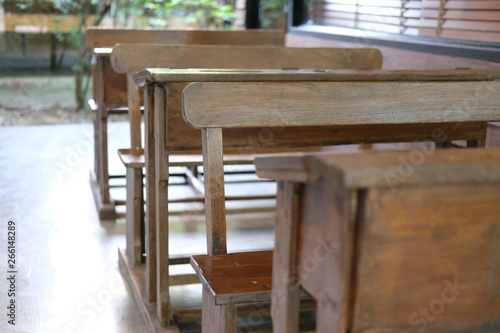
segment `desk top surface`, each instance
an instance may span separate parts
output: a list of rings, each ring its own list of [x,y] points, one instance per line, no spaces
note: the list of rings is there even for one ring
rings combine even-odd
[[[322,178],[332,181],[343,187],[354,188],[416,186],[425,186],[435,184],[469,183],[490,182],[500,182],[500,148],[485,149],[481,148],[469,149],[410,150],[400,151],[375,151],[347,154],[317,153],[279,154],[256,157],[255,162],[257,174],[261,177],[287,181],[306,182],[315,181]]]
[[[352,81],[370,82],[379,81],[420,81],[483,81],[496,80],[500,79],[500,70],[485,69],[419,70],[333,70],[311,69],[188,69],[149,68],[134,74],[133,77],[135,84],[141,86],[150,83],[185,82],[225,82],[268,81],[329,81],[333,82]]]

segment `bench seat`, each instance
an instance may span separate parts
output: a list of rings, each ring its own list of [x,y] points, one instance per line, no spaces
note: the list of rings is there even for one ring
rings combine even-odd
[[[204,285],[208,287],[217,305],[236,304],[255,302],[269,302],[271,298],[273,251],[256,251],[252,252],[233,253],[225,255],[216,256],[204,255],[196,255],[191,257],[191,264],[202,281]]]
[[[118,154],[121,161],[125,167],[138,168],[145,167],[144,149],[138,150],[138,154],[133,154],[130,149],[119,149]],[[169,165],[173,167],[179,166],[190,167],[203,166],[202,155],[189,155],[169,155]],[[224,156],[224,164],[229,165],[243,165],[252,164],[255,157],[253,154],[244,155],[238,154],[233,155],[229,154]]]

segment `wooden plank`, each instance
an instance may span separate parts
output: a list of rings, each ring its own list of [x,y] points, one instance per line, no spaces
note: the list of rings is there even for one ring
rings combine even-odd
[[[272,289],[272,316],[274,325],[273,330],[277,333],[290,333],[298,331],[299,323],[299,287],[297,279],[298,268],[297,255],[297,237],[300,215],[301,203],[299,199],[299,194],[301,187],[295,184],[280,182],[278,184],[278,191],[275,236],[275,250],[273,254]]]
[[[109,55],[101,56],[96,57],[101,64],[97,69],[97,74],[103,76],[105,86],[98,88],[102,96],[104,103],[103,107],[106,107],[106,110],[111,109],[128,106],[127,83],[126,75],[117,72],[111,67]],[[107,113],[103,115],[107,117]],[[97,102],[98,106],[101,103]]]
[[[145,227],[146,249],[146,294],[149,302],[155,302],[157,299],[157,290],[156,279],[157,275],[156,264],[156,207],[155,170],[155,145],[154,136],[155,132],[154,119],[154,85],[144,87],[145,113],[145,152],[146,172],[145,176],[146,180],[146,210]]]
[[[214,299],[215,304],[219,305],[257,302],[266,302],[270,301],[271,293],[272,277],[271,273],[272,267],[272,251],[259,251],[255,252],[245,252],[214,256],[206,255],[198,255],[192,256],[191,262],[193,267],[199,276],[203,279],[202,283],[207,286],[210,293]]]
[[[130,149],[119,149],[118,151],[118,155],[122,163],[128,168],[140,168],[145,167],[145,160],[144,151],[143,149],[139,150],[134,154],[132,153]]]
[[[404,82],[358,83],[226,83],[193,83],[187,86],[183,93],[183,116],[187,123],[194,128],[215,127],[272,127],[295,126],[322,126],[362,124],[392,124],[458,122],[498,121],[500,117],[500,96],[492,92],[500,88],[500,82],[451,82],[408,83]],[[313,103],[313,110],[308,106]],[[227,94],[230,88],[231,94]]]
[[[156,266],[157,314],[160,321],[163,326],[169,326],[170,320],[169,271],[168,243],[169,244],[168,215],[168,196],[169,162],[169,156],[167,151],[163,149],[163,144],[166,140],[166,121],[167,116],[166,111],[166,87],[162,85],[156,85],[154,92],[154,136],[155,158],[155,181],[153,186],[155,191],[156,211],[155,217],[156,233]]]
[[[442,81],[487,81],[500,79],[500,70],[486,69],[428,70],[359,70],[311,69],[290,69],[286,70],[268,69],[250,69],[246,70],[230,69],[174,69],[148,68],[132,75],[136,85],[143,85],[147,82],[226,82],[271,81],[322,81],[335,82],[358,81],[367,82],[394,81],[398,82],[405,81],[413,82]],[[222,75],[226,73],[232,75]]]
[[[123,164],[127,167],[137,168],[145,166],[145,162],[144,149],[140,149],[137,154],[132,154],[131,149],[119,149],[118,152],[119,157]],[[202,166],[203,164],[202,156],[198,154],[188,155],[184,154],[180,155],[174,154],[169,156],[169,165],[173,167],[174,166],[187,167]],[[252,164],[255,157],[255,155],[224,154],[224,165],[245,165]]]
[[[312,171],[343,186],[350,187],[395,187],[420,185],[466,183],[489,182],[500,182],[500,150],[497,148],[484,150],[480,149],[464,149],[459,156],[452,150],[441,150],[394,152],[375,152],[368,154],[354,154],[339,158],[330,157],[312,158],[310,166]]]
[[[137,155],[141,154],[142,152],[141,119],[141,105],[143,104],[141,98],[141,93],[140,88],[133,84],[131,74],[127,74],[127,90],[128,110],[130,126],[130,147],[132,154]]]
[[[203,153],[203,159],[205,194],[205,206],[207,241],[207,250],[209,255],[221,255],[227,253],[226,236],[226,216],[224,200],[224,188],[223,157],[222,146],[222,129],[202,129]]]
[[[100,197],[102,205],[109,205],[111,202],[109,191],[108,151],[107,130],[107,106],[110,101],[107,100],[106,95],[108,87],[105,83],[108,77],[105,68],[107,68],[107,61],[110,59],[101,58],[96,61],[96,83],[98,92],[96,99],[98,108],[95,114],[95,137],[97,140],[95,141],[96,155],[95,165],[97,178],[99,186]]]
[[[316,127],[276,128],[272,127],[256,128],[223,129],[224,143],[225,152],[230,153],[251,154],[280,152],[287,151],[304,151],[309,146],[323,146],[339,144],[362,143],[402,142],[421,141],[434,141],[459,139],[476,140],[485,136],[486,127],[485,122],[479,123],[455,123],[421,124],[373,125],[363,125]],[[201,147],[201,137],[198,130],[192,128],[183,120],[182,115],[176,107],[181,104],[179,96],[169,99],[169,118],[168,129],[169,137],[166,148],[173,153],[186,151],[198,153]]]
[[[236,317],[236,307],[233,305],[227,305],[218,306],[216,305],[212,295],[207,286],[203,285],[202,308],[202,322],[203,332],[210,333],[236,333],[237,324]]]
[[[198,199],[202,202],[204,202],[204,186],[201,181],[197,178],[189,168],[185,167],[184,166],[183,172],[185,173],[187,182],[191,187],[195,193],[196,197],[192,198],[195,200],[199,200]],[[170,203],[173,200],[169,200]]]
[[[390,187],[409,186],[440,183],[447,183],[496,182],[500,182],[500,149],[495,147],[490,149],[463,149],[458,156],[454,150],[418,150],[396,151],[378,151],[350,154],[340,154],[336,155],[328,154],[315,155],[311,154],[287,154],[282,159],[280,155],[257,157],[255,161],[258,175],[264,175],[269,178],[280,180],[290,180],[303,182],[320,177],[327,179],[341,186],[350,187]],[[285,163],[290,166],[301,178],[297,178],[292,174],[284,173]]]
[[[318,305],[317,314],[317,332],[337,331],[342,332],[349,330],[352,318],[350,314],[353,303],[352,299],[355,283],[354,258],[356,253],[356,226],[358,221],[353,219],[358,200],[357,193],[325,181],[307,183],[302,193],[303,209],[297,235],[298,250],[296,256],[299,268],[297,274],[300,285],[317,300]]]
[[[231,253],[227,255],[194,255],[191,261],[193,267],[195,271],[199,272],[208,268],[222,268],[239,267],[243,265],[254,265],[261,264],[266,259],[268,264],[272,263],[271,251],[256,251],[254,252],[241,252]]]
[[[113,46],[120,43],[170,44],[204,44],[223,45],[227,44],[242,45],[283,45],[285,36],[283,31],[277,30],[245,30],[239,31],[215,30],[179,30],[157,29],[135,29],[100,27],[88,27],[86,33],[86,46],[93,47]]]
[[[253,69],[309,68],[328,69],[380,69],[382,65],[382,55],[378,49],[368,48],[300,48],[269,46],[254,46],[222,45],[218,46],[200,45],[156,45],[134,44],[122,44],[114,47],[111,56],[112,67],[118,72],[125,73],[133,73],[149,67],[185,69],[192,68],[205,68],[234,69],[238,68]]]
[[[142,262],[142,248],[141,225],[144,221],[144,209],[142,173],[142,168],[129,168],[126,169],[126,203],[127,207],[126,214],[126,253],[128,257],[128,261],[134,266],[139,266]]]
[[[366,222],[360,235],[360,255],[358,261],[357,293],[355,297],[354,324],[351,329],[355,332],[361,332],[369,329],[375,331],[406,331],[423,330],[430,332],[498,331],[500,320],[500,304],[498,272],[500,253],[500,213],[498,184],[497,183],[438,185],[427,187],[406,187],[395,190],[387,189],[376,189],[370,192],[367,201]]]

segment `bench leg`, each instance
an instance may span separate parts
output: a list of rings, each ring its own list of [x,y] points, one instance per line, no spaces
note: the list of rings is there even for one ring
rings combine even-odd
[[[237,329],[237,322],[236,305],[216,305],[215,300],[209,289],[205,286],[203,286],[202,303],[202,333],[236,333]]]
[[[146,294],[149,302],[155,302],[157,297],[156,284],[156,218],[155,179],[155,157],[154,134],[154,110],[153,99],[154,87],[146,85],[144,89],[145,111],[145,153],[146,175],[146,206],[145,229],[146,255]]]
[[[99,182],[101,178],[100,171],[100,130],[99,121],[100,117],[97,108],[93,113],[94,136],[94,172],[97,182]]]
[[[157,315],[162,326],[168,326],[170,319],[169,274],[169,254],[168,243],[169,239],[168,220],[168,191],[169,169],[169,156],[165,146],[166,138],[166,128],[160,124],[167,124],[165,105],[166,94],[165,87],[156,85],[154,94],[155,98],[154,116],[155,130],[155,198],[156,202],[155,206],[156,210],[156,255],[157,311]]]
[[[278,182],[277,215],[277,219],[275,237],[275,248],[273,262],[273,282],[272,295],[271,314],[273,322],[273,332],[278,333],[289,333],[298,332],[299,326],[299,286],[297,276],[297,238],[300,206],[299,197],[300,185],[283,182]]]
[[[317,333],[328,333],[335,332],[335,328],[334,318],[332,318],[332,314],[338,313],[338,307],[336,306],[325,297],[321,300],[318,300],[317,307],[316,330]]]
[[[126,250],[128,261],[134,266],[139,266],[142,260],[143,244],[141,225],[142,226],[144,222],[143,191],[142,168],[133,168],[127,167],[126,172]]]

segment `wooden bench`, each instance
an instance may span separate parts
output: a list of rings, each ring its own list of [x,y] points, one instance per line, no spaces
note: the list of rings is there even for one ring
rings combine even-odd
[[[440,133],[442,143],[450,138],[443,128],[446,123],[465,129],[465,124],[484,123],[500,119],[500,96],[494,92],[500,88],[500,82],[492,81],[500,72],[415,71],[411,72],[373,71],[332,72],[330,77],[321,78],[331,82],[315,82],[313,76],[306,82],[204,82],[190,84],[183,90],[183,117],[190,126],[202,131],[203,153],[205,176],[205,197],[208,255],[192,256],[191,262],[203,283],[203,332],[236,332],[235,306],[252,301],[265,301],[271,292],[270,277],[259,270],[250,268],[270,264],[271,253],[249,252],[244,259],[249,263],[237,261],[242,254],[228,254],[226,246],[226,223],[223,169],[223,149],[234,148],[235,139],[244,129],[256,133],[263,128],[282,128],[270,143],[246,142],[255,148],[282,147],[304,144],[334,144],[336,139],[341,142],[358,142],[354,137],[337,137],[336,129],[363,125],[367,142],[403,141],[408,139],[421,140],[420,130],[426,128],[428,139],[437,141],[436,130]],[[283,240],[294,236],[299,231],[295,228],[283,230],[279,224],[282,219],[298,220],[300,202],[293,198],[283,210],[278,211],[277,242],[289,256],[276,253],[272,271],[281,274],[273,279],[281,278],[279,293],[294,287],[296,270],[291,256],[297,249],[294,243],[280,244]],[[275,331],[284,332],[297,323],[297,308],[291,307],[299,297],[288,292],[290,299],[282,311],[289,311],[289,316],[281,316],[280,324],[275,326]],[[237,262],[231,270],[225,269],[224,284],[229,287],[221,289],[217,279],[212,278],[215,270],[221,266],[212,267],[215,262]],[[283,165],[283,177],[298,177],[300,168],[292,166],[289,170]],[[324,134],[313,143],[309,137],[302,142],[298,139],[313,132]],[[404,125],[409,133],[398,134],[394,130]],[[296,188],[286,192],[287,198],[298,195]],[[341,212],[347,213],[351,201],[347,200]],[[282,194],[277,200],[280,208],[284,199]],[[342,333],[351,327],[339,326]]]
[[[93,67],[93,89],[94,97],[89,103],[94,112],[94,120],[95,162],[94,169],[91,173],[91,182],[97,209],[101,219],[116,219],[115,205],[126,203],[110,198],[110,178],[119,178],[123,175],[109,175],[108,156],[108,118],[109,114],[126,112],[131,102],[137,108],[143,104],[140,94],[136,91],[134,86],[127,86],[127,74],[118,73],[111,68],[110,57],[113,45],[120,43],[166,44],[221,45],[284,45],[284,32],[277,30],[219,31],[191,30],[117,29],[102,27],[89,27],[86,32],[86,45],[94,50]],[[136,147],[141,133],[133,132],[131,137],[132,147]],[[127,90],[132,90],[133,99],[128,99]],[[136,121],[135,117],[130,121]]]
[[[479,148],[427,151],[369,152],[345,155],[314,154],[258,157],[255,161],[259,175],[279,181],[279,201],[272,285],[272,315],[274,332],[298,332],[298,299],[300,289],[305,290],[317,300],[317,319],[316,332],[408,332],[417,331],[434,332],[499,331],[500,315],[500,302],[498,275],[500,251],[500,149]]]
[[[236,74],[229,68],[246,67],[237,73],[243,80],[252,79],[252,73],[261,73],[260,68],[309,68],[313,67],[330,68],[380,68],[382,61],[380,51],[373,49],[287,48],[283,47],[224,47],[216,48],[208,46],[178,46],[171,52],[171,59],[187,59],[191,62],[183,67],[197,65],[209,68],[196,70],[180,69],[171,71],[162,69],[151,69],[135,75],[138,86],[145,86],[145,113],[146,197],[146,290],[148,301],[157,302],[158,316],[163,325],[167,325],[170,317],[169,283],[168,218],[168,188],[169,170],[173,156],[180,154],[201,154],[200,132],[188,127],[182,118],[181,109],[181,93],[185,86],[190,82],[206,78],[210,80],[219,80],[221,76],[228,78]],[[185,261],[175,259],[176,263],[182,262],[189,263],[189,257],[185,256]],[[237,152],[240,156],[243,152],[238,148]],[[138,253],[137,241],[134,252]],[[217,70],[209,69],[217,67],[224,69]],[[139,239],[136,231],[134,239]],[[202,58],[198,56],[202,54],[207,56]]]

